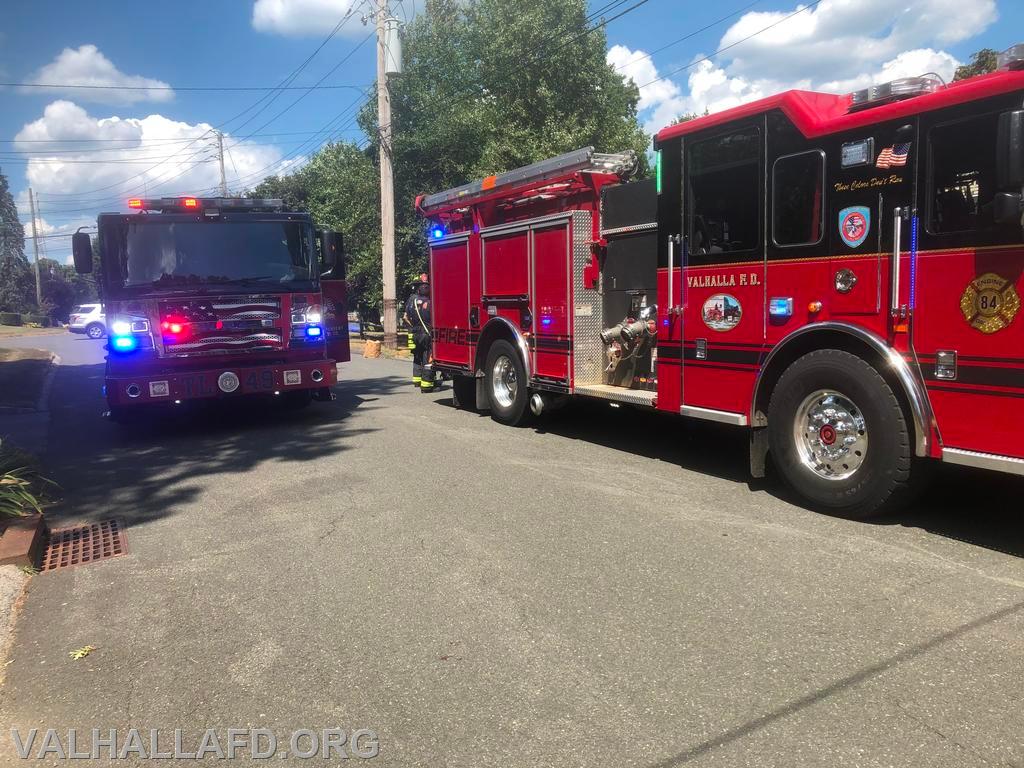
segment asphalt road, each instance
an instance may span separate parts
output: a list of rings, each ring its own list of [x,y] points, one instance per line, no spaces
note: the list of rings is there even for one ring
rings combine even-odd
[[[48,462],[65,493],[57,523],[121,517],[128,525],[128,556],[33,578],[0,699],[0,765],[16,764],[7,728],[183,729],[194,740],[207,728],[267,727],[283,735],[296,728],[374,728],[381,753],[371,764],[394,766],[928,766],[1024,765],[1024,482],[996,475],[942,468],[921,505],[884,524],[852,523],[818,515],[790,503],[773,483],[748,483],[743,432],[595,405],[567,408],[535,429],[511,429],[451,406],[450,390],[423,396],[406,383],[408,363],[357,360],[343,366],[337,401],[296,413],[258,407],[177,416],[125,429],[102,421],[100,344],[74,338],[3,339],[3,345],[47,344],[64,360],[52,387]],[[88,643],[99,649],[77,662],[67,653]]]

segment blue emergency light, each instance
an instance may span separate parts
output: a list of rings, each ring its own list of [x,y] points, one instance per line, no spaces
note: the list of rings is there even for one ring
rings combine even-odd
[[[316,338],[321,337],[323,333],[323,329],[319,326],[315,325],[311,325],[306,327],[306,335],[311,338]]]
[[[441,227],[434,227],[431,232],[433,239],[439,239],[443,237],[446,231]]]
[[[138,347],[138,342],[136,338],[132,336],[113,336],[111,342],[114,349],[121,352],[129,352],[134,350]]]

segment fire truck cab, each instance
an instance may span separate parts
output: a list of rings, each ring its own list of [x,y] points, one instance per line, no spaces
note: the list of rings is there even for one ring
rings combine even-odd
[[[334,398],[329,387],[337,381],[337,363],[349,360],[344,261],[341,235],[327,231],[315,232],[309,213],[286,212],[281,201],[234,198],[131,199],[127,205],[136,213],[103,213],[98,216],[99,275],[108,324],[105,392],[111,419],[125,421],[133,411],[144,405],[180,405],[190,400],[269,395],[296,405]],[[90,235],[80,232],[72,240],[77,271],[90,273],[94,265]]]
[[[587,149],[417,199],[417,207],[430,221],[430,263],[435,323],[435,363],[455,380],[457,400],[487,409],[500,421],[517,424],[570,396],[587,396],[748,428],[752,474],[762,476],[769,453],[778,472],[810,505],[834,514],[862,518],[893,508],[907,499],[922,462],[930,459],[1024,474],[1024,318],[1018,318],[1024,282],[1024,45],[1002,54],[999,71],[946,85],[933,75],[902,79],[844,96],[795,90],[665,128],[655,136],[656,178],[630,182],[634,161],[627,155],[598,155]]]

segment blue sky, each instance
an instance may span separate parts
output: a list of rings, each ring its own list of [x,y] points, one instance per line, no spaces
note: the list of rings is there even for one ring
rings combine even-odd
[[[238,190],[305,158],[327,137],[361,139],[350,116],[375,75],[372,27],[361,22],[366,0],[208,0],[203,4],[7,0],[0,36],[0,82],[92,83],[143,86],[154,90],[73,90],[0,88],[0,166],[8,177],[24,221],[28,223],[27,189],[30,183],[40,198],[39,225],[46,235],[61,235],[94,221],[98,210],[120,210],[129,195],[203,193],[218,182],[211,127],[224,127],[229,187]],[[716,110],[794,86],[843,92],[875,81],[934,69],[944,76],[981,46],[1001,49],[1024,39],[1024,3],[1014,0],[826,0],[815,3],[740,0],[724,4],[650,0],[608,25],[609,62],[642,87],[642,122],[652,132],[683,111]],[[258,87],[276,85],[304,61],[354,5],[347,21],[292,83],[355,86],[310,92],[286,91],[271,104],[256,104],[264,92],[203,92],[184,89],[209,86]],[[66,259],[69,240],[53,236],[44,241],[49,256]],[[636,4],[591,0],[590,7],[612,16]],[[416,0],[395,0],[394,13],[400,20],[414,15]]]

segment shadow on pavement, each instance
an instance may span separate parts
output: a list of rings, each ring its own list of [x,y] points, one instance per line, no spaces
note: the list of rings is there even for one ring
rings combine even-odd
[[[686,469],[749,485],[753,489],[764,489],[798,506],[800,502],[773,473],[769,463],[769,477],[763,480],[752,479],[749,474],[747,431],[743,429],[704,421],[682,419],[627,407],[615,408],[598,401],[578,401],[545,416],[533,426],[538,432],[555,434],[674,464]],[[878,525],[903,525],[1024,558],[1024,515],[1020,511],[1024,494],[1024,478],[932,462],[928,484],[920,498],[907,509],[872,523]],[[441,404],[454,408],[451,399],[441,399]]]
[[[52,476],[61,486],[62,502],[49,513],[54,526],[69,518],[87,521],[119,516],[131,525],[172,515],[178,506],[194,501],[218,475],[246,472],[268,462],[302,462],[319,460],[350,449],[352,437],[372,430],[348,428],[347,419],[357,408],[374,408],[373,399],[402,385],[402,380],[388,377],[344,381],[335,388],[336,401],[313,404],[301,411],[288,408],[272,399],[203,404],[195,408],[170,409],[160,414],[145,414],[136,422],[120,425],[101,417],[106,405],[99,391],[103,381],[103,365],[60,366],[51,393],[51,421],[47,464]]]

